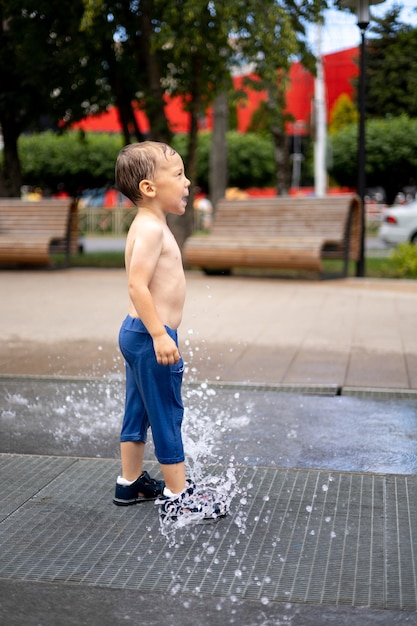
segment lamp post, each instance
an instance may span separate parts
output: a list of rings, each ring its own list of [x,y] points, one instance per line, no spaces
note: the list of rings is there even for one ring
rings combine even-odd
[[[358,148],[358,194],[362,202],[360,252],[356,268],[356,275],[362,278],[365,274],[365,233],[366,221],[365,216],[366,158],[365,121],[366,83],[366,31],[370,21],[369,6],[371,5],[380,4],[386,0],[341,0],[340,5],[356,11],[357,17],[357,24],[360,30],[361,35],[360,54],[360,76],[359,99],[359,125]]]

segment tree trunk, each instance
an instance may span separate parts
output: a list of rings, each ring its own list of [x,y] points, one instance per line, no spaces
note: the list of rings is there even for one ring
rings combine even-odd
[[[277,194],[282,195],[288,195],[290,188],[290,165],[287,138],[284,130],[281,130],[275,127],[271,132],[273,136],[276,167]]]
[[[150,125],[150,134],[149,139],[156,141],[160,141],[170,143],[172,136],[165,113],[164,92],[161,81],[161,75],[159,63],[157,55],[152,49],[152,24],[153,0],[142,0],[141,4],[140,23],[141,27],[140,50],[140,56],[144,61],[147,69],[148,83],[148,92],[145,97],[146,103],[146,111]]]
[[[284,195],[289,195],[291,177],[290,172],[290,162],[288,145],[285,127],[286,118],[284,112],[286,103],[285,82],[282,78],[280,83],[269,90],[269,104],[272,114],[273,123],[271,125],[270,130],[273,138],[276,170],[277,194]]]
[[[197,154],[198,132],[198,118],[200,110],[201,96],[201,65],[203,61],[201,57],[197,55],[193,60],[192,78],[192,85],[190,91],[190,100],[188,104],[188,108],[190,113],[190,127],[188,139],[187,161],[185,165],[186,173],[187,177],[191,180],[190,194],[185,214],[181,217],[171,216],[169,224],[174,235],[181,250],[185,241],[193,233],[194,219],[194,187],[196,183],[197,175]]]
[[[131,143],[131,141],[133,135],[138,142],[145,140],[145,136],[141,131],[137,123],[132,104],[129,100],[126,100],[121,97],[117,97],[116,102],[119,118],[122,128],[122,132],[125,144]]]
[[[181,250],[185,241],[193,232],[194,220],[194,186],[192,182],[196,180],[197,170],[197,152],[198,130],[198,116],[191,103],[190,122],[190,129],[188,139],[188,152],[187,162],[185,166],[186,171],[186,175],[191,181],[189,192],[189,197],[186,209],[185,214],[181,216],[170,215],[168,219],[168,223]]]
[[[14,121],[10,117],[6,119],[0,119],[0,126],[3,132],[3,140],[4,144],[3,153],[4,155],[3,166],[0,171],[0,197],[20,197],[21,193],[22,179],[20,161],[18,153],[18,142],[19,132]]]
[[[217,203],[225,194],[227,186],[228,176],[227,141],[227,136],[229,117],[228,98],[227,91],[221,93],[215,98],[213,106],[213,127],[212,140],[210,152],[209,187],[209,195],[214,211]]]

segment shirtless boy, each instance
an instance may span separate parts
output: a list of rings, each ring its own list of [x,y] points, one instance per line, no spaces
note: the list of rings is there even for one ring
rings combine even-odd
[[[186,479],[185,461],[181,432],[181,427],[184,409],[181,394],[183,363],[178,347],[177,328],[181,322],[185,296],[185,279],[180,250],[167,224],[167,214],[181,215],[185,212],[190,183],[185,175],[183,161],[177,152],[164,143],[148,141],[125,146],[120,152],[116,163],[115,176],[117,188],[137,206],[138,210],[127,236],[125,254],[129,299],[128,314],[122,325],[119,336],[119,345],[126,362],[126,396],[125,411],[120,440],[122,474],[117,478],[114,504],[127,505],[156,499],[162,516],[175,510],[175,517],[184,514],[214,518],[226,514],[224,506],[215,501],[214,493],[199,490],[192,481]],[[148,427],[151,428],[156,454],[164,480],[153,479],[142,468]]]

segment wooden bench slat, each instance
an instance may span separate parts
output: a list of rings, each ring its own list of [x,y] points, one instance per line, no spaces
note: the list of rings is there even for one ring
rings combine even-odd
[[[23,201],[18,199],[1,199],[0,200],[0,265],[4,266],[29,265],[51,265],[51,244],[59,242],[59,248],[65,251],[67,264],[68,261],[72,232],[71,225],[71,218],[76,212],[76,205],[65,200],[44,200],[36,202]]]
[[[361,203],[356,195],[346,196],[328,196],[324,198],[288,198],[283,197],[237,200],[221,200],[217,207],[211,232],[207,235],[194,235],[185,242],[184,259],[187,266],[213,270],[220,269],[227,270],[239,267],[251,267],[289,269],[295,268],[322,271],[322,258],[332,258],[344,260],[344,273],[346,273],[348,259],[359,260],[361,221]]]

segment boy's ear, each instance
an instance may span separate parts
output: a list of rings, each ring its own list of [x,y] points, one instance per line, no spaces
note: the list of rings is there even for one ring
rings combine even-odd
[[[143,179],[139,184],[139,189],[141,193],[142,196],[153,197],[155,194],[155,187],[152,181],[151,181],[147,179]]]

